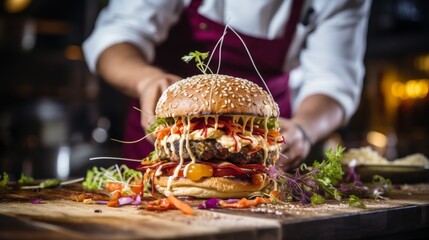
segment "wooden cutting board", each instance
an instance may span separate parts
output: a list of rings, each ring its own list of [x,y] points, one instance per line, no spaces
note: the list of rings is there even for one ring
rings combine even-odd
[[[223,235],[236,234],[241,232],[246,234],[242,235],[244,240],[250,234],[256,236],[258,231],[271,233],[270,238],[274,239],[279,237],[280,223],[275,220],[256,218],[240,215],[232,215],[225,213],[203,210],[196,210],[195,216],[188,216],[177,210],[173,210],[165,212],[149,212],[134,206],[125,206],[114,208],[96,204],[86,204],[66,199],[76,190],[62,189],[48,189],[36,192],[28,191],[17,191],[0,194],[0,215],[3,215],[3,223],[12,218],[30,231],[22,231],[18,230],[9,232],[15,236],[5,236],[5,226],[1,227],[0,239],[12,237],[17,239],[34,237],[33,229],[38,229],[41,237],[50,236],[54,239],[60,236],[64,236],[68,238],[82,238],[107,239],[138,238],[157,238],[162,239],[171,238],[192,237],[212,235]],[[33,199],[43,199],[40,204],[32,204]],[[200,202],[191,202],[194,206]]]
[[[47,189],[40,191],[12,191],[0,193],[0,239],[57,239],[62,238],[87,239],[91,238],[98,239],[135,239],[197,238],[212,239],[271,239],[294,238],[296,233],[305,234],[321,234],[316,231],[309,231],[298,227],[318,222],[315,226],[333,226],[337,228],[347,226],[346,231],[340,233],[356,236],[355,232],[347,232],[351,220],[361,232],[361,228],[351,216],[357,216],[361,219],[372,214],[376,217],[376,224],[368,225],[372,229],[366,230],[370,233],[389,226],[381,226],[379,213],[403,209],[415,208],[420,211],[413,210],[410,214],[416,215],[419,221],[428,223],[427,216],[419,216],[428,210],[429,200],[429,184],[421,184],[395,190],[389,200],[363,200],[368,208],[362,209],[349,207],[345,202],[329,201],[325,204],[314,206],[304,206],[298,203],[294,203],[278,206],[268,206],[242,210],[223,209],[219,210],[196,210],[195,216],[188,216],[177,210],[173,210],[165,212],[149,212],[134,206],[124,206],[117,208],[111,208],[103,205],[91,204],[86,204],[69,200],[70,195],[81,190],[74,188],[67,188]],[[337,237],[334,231],[324,231],[320,229],[326,238]],[[43,199],[41,204],[30,203],[35,199]],[[201,201],[193,201],[189,204],[196,206]]]

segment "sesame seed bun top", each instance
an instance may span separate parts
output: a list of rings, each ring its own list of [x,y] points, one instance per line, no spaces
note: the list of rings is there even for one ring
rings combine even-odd
[[[190,77],[179,81],[172,85],[164,91],[157,104],[155,113],[157,118],[163,118],[181,116],[212,115],[245,115],[265,117],[279,117],[279,109],[277,104],[267,92],[256,84],[248,80],[225,75],[211,74],[203,74]]]

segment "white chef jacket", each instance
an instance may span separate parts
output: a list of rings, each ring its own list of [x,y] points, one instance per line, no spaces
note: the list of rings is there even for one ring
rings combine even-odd
[[[308,96],[314,94],[322,94],[327,95],[336,100],[343,108],[345,115],[344,124],[348,121],[359,104],[364,74],[364,66],[363,61],[366,44],[366,32],[371,0],[315,0],[306,2],[301,14],[301,20],[297,27],[296,32],[283,66],[285,72],[290,71],[290,79],[292,111]],[[169,29],[177,22],[183,9],[189,4],[191,0],[110,0],[108,6],[102,10],[96,22],[95,29],[83,45],[84,54],[90,70],[95,73],[96,63],[101,53],[110,46],[122,42],[128,42],[139,48],[148,61],[153,61],[155,56],[155,47],[164,41],[168,36]],[[284,32],[292,1],[286,0],[205,0],[197,11],[202,15],[214,21],[224,24],[228,23],[232,28],[242,34],[265,39],[273,39],[281,37]],[[270,49],[266,49],[268,58]]]

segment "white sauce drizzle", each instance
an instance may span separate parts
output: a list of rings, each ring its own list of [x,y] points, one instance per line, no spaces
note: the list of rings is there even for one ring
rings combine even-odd
[[[192,117],[187,117],[187,126],[185,128],[186,147],[188,153],[192,161],[192,163],[194,163],[196,162],[196,158],[191,149],[189,139],[190,132],[191,122]]]
[[[173,155],[175,155],[174,139],[173,138],[169,138],[170,148]],[[171,135],[173,135],[173,127],[176,127],[177,125],[178,118],[176,116],[174,119],[174,124],[172,128],[170,130]]]
[[[161,143],[165,153],[166,153],[168,157],[171,157],[171,153],[166,143],[168,140],[168,136],[165,136]],[[155,141],[155,146],[157,146],[156,142]]]
[[[243,121],[243,134],[246,134],[246,127],[248,122],[251,117],[249,116],[244,116],[242,117]]]
[[[183,156],[184,142],[186,137],[186,133],[184,134],[182,134],[179,141],[179,155],[180,161],[178,165],[176,167],[172,176],[169,177],[167,187],[167,191],[168,193],[171,189],[171,187],[172,181],[178,177],[179,172],[183,165],[184,160]],[[181,118],[182,122],[186,122],[182,119],[184,118]],[[186,127],[185,128],[186,130]]]
[[[160,165],[157,169],[155,173],[155,176],[159,176],[163,173],[161,172],[162,170],[163,165]]]
[[[264,126],[265,133],[264,135],[266,141],[268,137],[268,117],[264,117]]]
[[[253,117],[251,118],[250,133],[253,134],[254,122],[256,118],[257,117]]]
[[[186,166],[184,168],[183,173],[184,177],[187,177],[188,168],[190,167],[191,163],[190,163],[186,164]]]

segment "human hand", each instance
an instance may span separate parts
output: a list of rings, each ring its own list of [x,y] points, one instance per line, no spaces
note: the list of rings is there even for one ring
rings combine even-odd
[[[311,141],[306,134],[304,129],[299,125],[291,120],[283,118],[279,118],[281,131],[286,143],[282,145],[281,150],[282,155],[279,159],[276,164],[279,167],[284,170],[289,170],[300,166],[301,162],[302,163],[309,153],[311,148]]]
[[[181,79],[181,77],[171,74],[163,73],[159,73],[152,76],[147,77],[143,80],[137,85],[139,96],[141,115],[141,125],[144,129],[148,129],[150,125],[154,122],[155,110],[156,105],[163,91],[168,88],[168,86]],[[152,135],[145,138],[153,143],[155,139]]]

